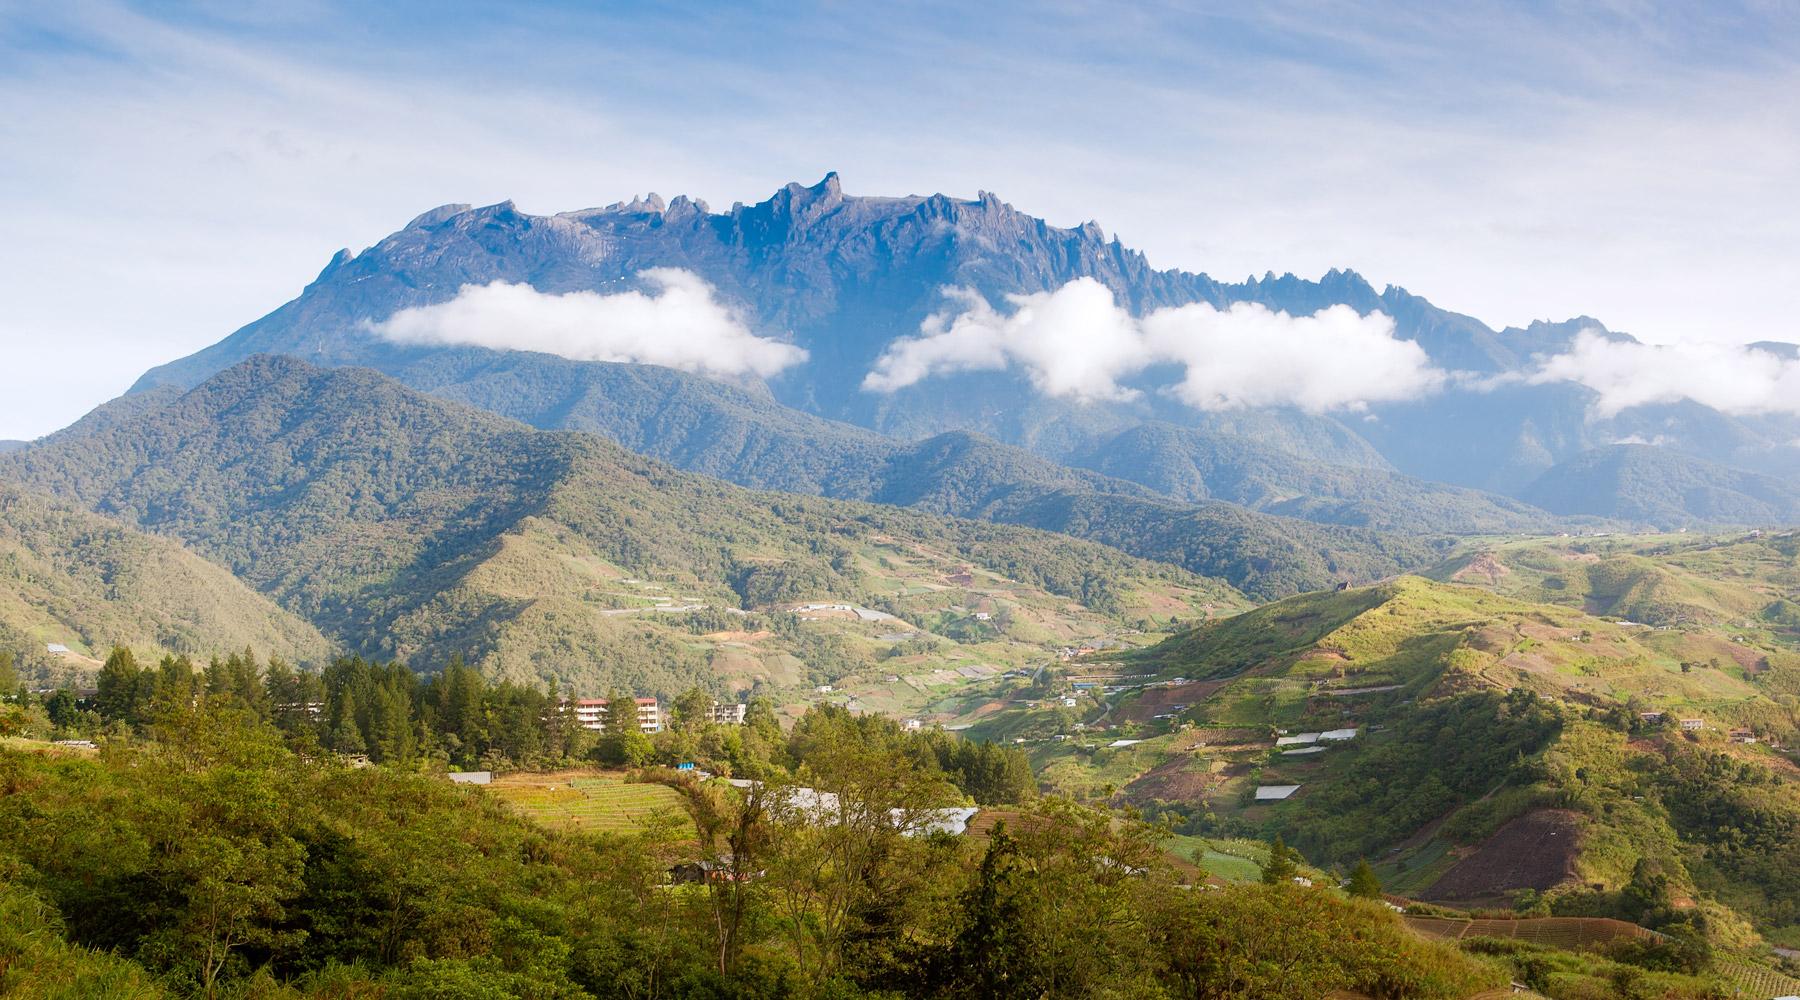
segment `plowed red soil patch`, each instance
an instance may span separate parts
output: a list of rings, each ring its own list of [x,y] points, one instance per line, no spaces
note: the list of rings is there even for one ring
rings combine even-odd
[[[1546,890],[1574,877],[1581,832],[1577,814],[1566,810],[1537,810],[1510,821],[1471,854],[1451,868],[1420,896],[1431,901],[1473,901],[1496,900],[1520,889]]]
[[[1140,723],[1149,721],[1158,715],[1172,713],[1183,707],[1199,704],[1225,685],[1227,680],[1191,682],[1173,686],[1145,688],[1140,697],[1120,710],[1118,717],[1125,721]]]
[[[1244,728],[1197,728],[1178,733],[1168,748],[1171,752],[1190,751],[1202,746],[1215,749],[1239,747],[1267,747],[1273,745],[1273,738],[1267,729]]]
[[[1481,580],[1491,585],[1498,584],[1500,580],[1509,575],[1512,571],[1503,564],[1491,553],[1483,552],[1472,558],[1468,564],[1453,574],[1452,579],[1458,582],[1466,582],[1474,580]]]
[[[1224,775],[1210,771],[1205,763],[1188,758],[1177,758],[1155,768],[1125,786],[1126,796],[1134,801],[1147,802],[1159,800],[1168,802],[1198,800],[1224,781]]]

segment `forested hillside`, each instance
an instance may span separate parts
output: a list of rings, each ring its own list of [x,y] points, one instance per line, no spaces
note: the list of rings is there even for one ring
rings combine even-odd
[[[1020,806],[984,837],[908,836],[924,816],[961,795],[935,759],[910,754],[896,726],[871,728],[841,714],[808,718],[789,741],[759,744],[758,785],[745,790],[664,771],[639,775],[677,788],[680,812],[621,835],[563,833],[528,822],[483,790],[387,766],[351,768],[262,722],[228,691],[157,712],[136,739],[114,739],[97,758],[0,745],[0,989],[14,996],[502,998],[823,997],[1298,997],[1347,988],[1373,996],[1457,999],[1506,982],[1505,965],[1414,936],[1381,904],[1287,882],[1193,891],[1162,856],[1157,828],[1045,798]],[[822,816],[790,805],[793,781],[833,793],[845,808]],[[701,862],[721,875],[697,884],[671,878]]]
[[[1665,529],[1707,525],[1788,525],[1800,517],[1800,486],[1777,478],[1733,468],[1701,458],[1641,444],[1620,444],[1584,452],[1547,470],[1519,493],[1523,498],[1555,513],[1599,515]]]
[[[545,432],[413,392],[368,370],[320,370],[287,359],[259,358],[233,368],[167,405],[59,438],[6,459],[0,473],[188,543],[354,651],[437,664],[460,652],[498,676],[535,680],[555,677],[589,690],[619,683],[645,690],[679,691],[707,667],[674,631],[650,627],[628,615],[657,599],[674,607],[759,609],[808,600],[884,601],[956,603],[944,576],[967,577],[957,564],[1105,615],[1194,613],[1240,601],[1231,588],[1168,566],[1061,536],[870,505],[749,491],[667,468],[591,435]],[[897,558],[945,564],[929,593],[905,593],[880,579]]]
[[[253,647],[296,663],[321,664],[329,657],[330,646],[317,629],[256,593],[226,571],[192,553],[174,540],[140,532],[119,522],[0,482],[0,649],[16,655],[27,674],[37,680],[88,674],[113,644],[124,643],[149,651],[182,653],[200,658]],[[68,654],[49,654],[50,643],[66,647]]]
[[[402,357],[383,366],[409,384],[543,427],[594,431],[642,454],[746,486],[913,507],[936,513],[1006,522],[1074,535],[1224,580],[1261,599],[1329,586],[1345,576],[1365,580],[1422,567],[1442,548],[1376,532],[1323,528],[1222,503],[1192,503],[1125,479],[1067,466],[978,434],[954,431],[907,445],[856,427],[782,407],[771,398],[721,382],[654,366],[575,362],[546,355],[463,350]],[[1239,473],[1209,469],[1233,503],[1283,506],[1299,518],[1414,533],[1514,529],[1550,523],[1546,515],[1504,498],[1416,483],[1414,500],[1398,503],[1398,487],[1378,492],[1380,505],[1307,496],[1309,486],[1327,482],[1334,471],[1351,482],[1396,478],[1377,470],[1327,470],[1308,483],[1289,478],[1276,491],[1252,495],[1227,483]],[[1362,495],[1348,484],[1336,494]]]
[[[977,433],[956,430],[910,444],[789,408],[752,389],[656,366],[574,361],[545,354],[460,349],[376,359],[379,368],[409,385],[548,429],[593,430],[639,453],[750,487],[901,504],[920,503],[940,512],[979,517],[980,506],[945,478],[979,476],[988,490],[1050,490],[1198,501],[1217,500],[1307,520],[1415,534],[1540,530],[1557,522],[1545,512],[1505,497],[1394,474],[1377,453],[1330,421],[1293,416],[1281,420],[1249,421],[1229,414],[1209,415],[1204,428],[1152,423],[1132,428],[1090,449],[1060,458],[1104,475],[1073,469]],[[1243,524],[1279,534],[1285,522],[1241,518]],[[1314,533],[1337,548],[1355,548],[1356,537]],[[942,468],[947,455],[957,468]]]
[[[1379,465],[1324,463],[1308,454],[1308,449],[1284,447],[1285,439],[1268,440],[1163,423],[1147,423],[1127,430],[1072,460],[1076,465],[1136,480],[1174,498],[1191,501],[1220,500],[1262,511],[1321,523],[1362,526],[1391,532],[1469,534],[1535,532],[1560,527],[1559,519],[1526,502],[1478,490],[1435,483],[1397,473],[1383,462]]]

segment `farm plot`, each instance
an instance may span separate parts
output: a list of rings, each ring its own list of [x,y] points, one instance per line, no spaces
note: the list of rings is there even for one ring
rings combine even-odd
[[[486,789],[532,820],[550,828],[616,835],[634,834],[651,827],[668,826],[667,838],[676,841],[694,839],[697,835],[678,792],[664,785],[626,782],[620,775],[588,774],[525,774],[502,777]]]

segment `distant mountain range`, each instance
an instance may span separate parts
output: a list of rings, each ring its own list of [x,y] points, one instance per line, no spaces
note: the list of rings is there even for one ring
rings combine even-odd
[[[1792,524],[1800,521],[1800,485],[1726,466],[1666,448],[1643,445],[1616,445],[1585,452],[1552,468],[1522,490],[1520,495],[1545,509],[1565,514],[1586,514],[1659,525],[1676,525],[1694,521],[1716,524]]]
[[[1496,331],[1396,287],[1378,291],[1353,272],[1334,271],[1315,282],[1285,275],[1226,284],[1202,274],[1158,270],[1093,224],[1059,229],[983,193],[978,199],[851,197],[832,174],[811,188],[792,183],[764,202],[716,213],[694,199],[644,199],[554,216],[530,216],[509,204],[436,208],[362,253],[340,252],[298,298],[203,351],[146,373],[135,391],[170,385],[185,388],[258,353],[287,354],[318,364],[371,366],[413,386],[552,428],[589,429],[687,468],[751,484],[835,495],[859,495],[840,467],[892,447],[951,431],[972,432],[1186,500],[1221,500],[1313,520],[1415,532],[1531,531],[1553,521],[1531,504],[1540,477],[1595,450],[1632,440],[1783,480],[1800,471],[1800,421],[1780,416],[1736,417],[1689,402],[1631,407],[1607,418],[1594,410],[1595,392],[1575,383],[1526,378],[1535,357],[1566,352],[1584,332],[1614,343],[1632,342],[1588,317]],[[1299,317],[1334,307],[1391,318],[1395,336],[1416,345],[1433,367],[1457,375],[1435,392],[1313,414],[1288,405],[1197,410],[1155,386],[1159,370],[1123,376],[1117,397],[1081,399],[1047,393],[1027,373],[983,360],[887,391],[867,390],[865,380],[901,344],[977,296],[1003,317],[1010,297],[1054,292],[1084,278],[1099,283],[1133,316],[1198,303],[1224,309],[1247,302]],[[765,351],[803,348],[806,358],[773,373],[738,372],[729,381],[462,344],[382,336],[375,331],[401,311],[451,302],[464,287],[513,282],[545,295],[655,293],[668,267],[691,273]],[[1698,524],[1756,509],[1675,505],[1647,511],[1657,525]],[[1557,513],[1634,510],[1609,500],[1604,482],[1587,479],[1594,492],[1558,506]],[[789,446],[802,438],[818,441],[803,454]]]

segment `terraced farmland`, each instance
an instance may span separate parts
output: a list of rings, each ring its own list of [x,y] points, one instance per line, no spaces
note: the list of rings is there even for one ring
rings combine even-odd
[[[616,835],[637,833],[652,827],[666,826],[668,840],[693,840],[697,835],[678,792],[664,785],[626,782],[623,775],[591,772],[564,772],[551,774],[514,774],[496,780],[486,789],[533,820],[548,827]]]

